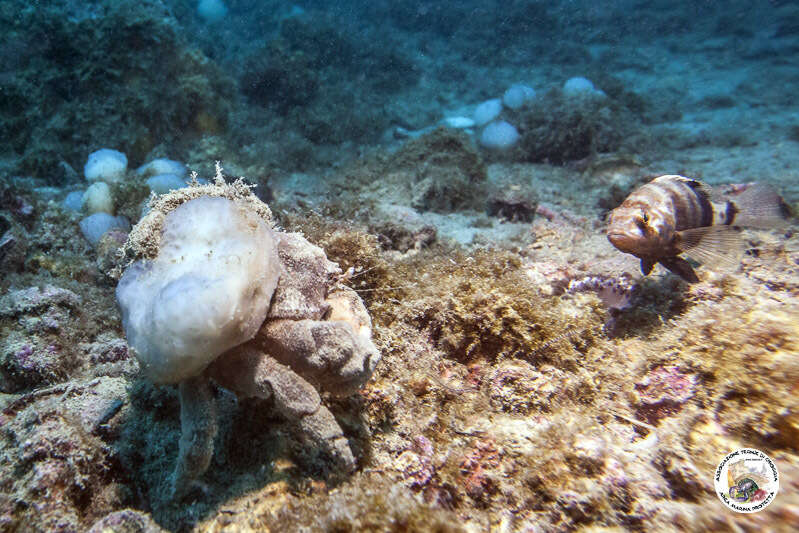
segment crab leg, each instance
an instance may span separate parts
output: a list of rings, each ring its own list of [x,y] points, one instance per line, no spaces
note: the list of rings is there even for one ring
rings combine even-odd
[[[341,468],[348,472],[355,469],[356,463],[348,443],[338,423],[330,412],[321,402],[321,398],[314,387],[287,366],[280,363],[268,355],[249,344],[238,348],[235,353],[229,353],[209,369],[210,373],[219,384],[237,392],[243,396],[273,398],[275,408],[285,417],[296,424],[306,438],[313,445],[322,447],[330,454]]]
[[[174,500],[186,494],[194,480],[201,476],[208,469],[213,453],[214,439],[218,430],[216,408],[210,383],[206,377],[200,376],[180,382],[179,391],[181,407],[181,434],[177,464],[172,475],[171,496]]]

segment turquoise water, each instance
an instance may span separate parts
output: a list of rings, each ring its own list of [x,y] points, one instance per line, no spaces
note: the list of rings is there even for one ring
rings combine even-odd
[[[197,166],[217,157],[245,167],[258,164],[280,173],[316,169],[357,154],[365,146],[386,145],[398,128],[414,131],[430,127],[446,117],[468,115],[479,102],[500,97],[512,84],[525,84],[541,94],[575,76],[586,77],[615,102],[631,111],[642,132],[656,136],[655,144],[666,149],[733,148],[778,140],[796,143],[795,61],[799,23],[793,2],[603,2],[600,7],[593,2],[343,2],[211,1],[201,10],[196,1],[44,2],[7,1],[2,4],[0,136],[4,176],[26,175],[58,187],[80,184],[87,154],[104,147],[125,152],[133,169],[161,154]],[[222,144],[202,152],[198,145],[210,137]]]

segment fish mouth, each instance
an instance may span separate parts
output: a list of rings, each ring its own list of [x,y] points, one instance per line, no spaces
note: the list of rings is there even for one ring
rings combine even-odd
[[[635,248],[635,244],[634,240],[630,238],[627,234],[623,233],[612,232],[607,234],[608,239],[612,245],[621,251],[627,253],[632,253],[631,250]]]
[[[626,240],[629,240],[626,234],[617,232],[607,233],[607,238],[612,244],[616,245],[616,243],[620,243]]]

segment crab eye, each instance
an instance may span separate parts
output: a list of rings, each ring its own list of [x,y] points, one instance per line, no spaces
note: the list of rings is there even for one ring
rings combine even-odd
[[[647,213],[643,211],[641,219],[642,220],[644,224],[647,224],[649,222],[649,218]]]

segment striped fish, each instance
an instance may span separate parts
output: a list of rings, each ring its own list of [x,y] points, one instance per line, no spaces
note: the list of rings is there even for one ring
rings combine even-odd
[[[726,190],[715,190],[696,180],[678,175],[664,175],[655,179],[632,192],[620,206],[611,212],[607,233],[609,241],[619,250],[640,258],[642,272],[647,276],[658,263],[689,282],[697,282],[698,278],[691,264],[679,255],[683,254],[700,263],[710,263],[728,269],[737,267],[743,254],[743,242],[738,231],[741,226],[756,227],[773,227],[783,221],[788,209],[777,193],[761,183],[730,187]]]

